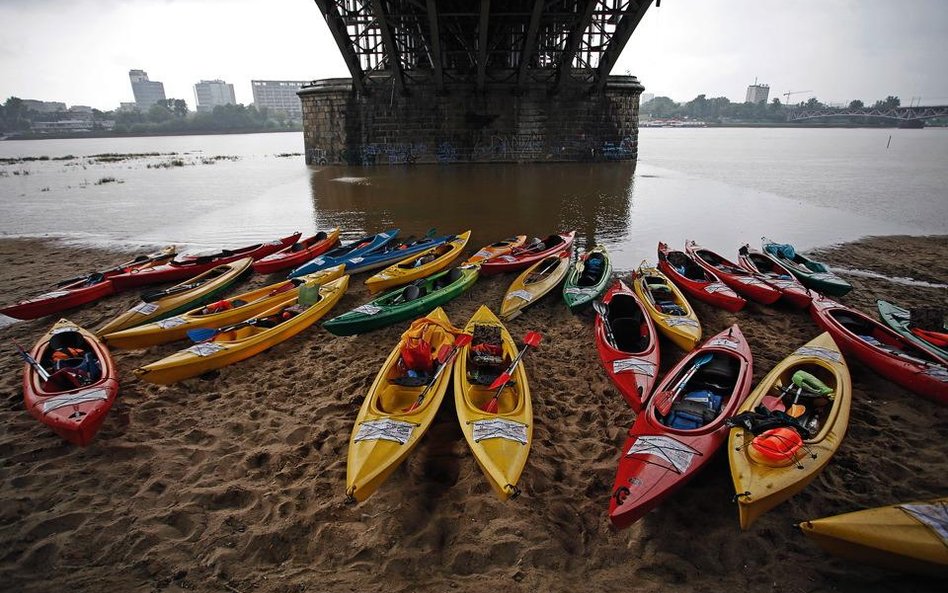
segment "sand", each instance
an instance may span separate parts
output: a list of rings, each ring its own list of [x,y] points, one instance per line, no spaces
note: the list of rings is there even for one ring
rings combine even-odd
[[[66,444],[24,411],[21,390],[22,364],[5,345],[0,374],[0,591],[225,591],[234,592],[371,591],[719,591],[942,591],[939,583],[830,559],[792,526],[799,521],[869,507],[945,495],[947,467],[943,437],[948,433],[948,411],[887,381],[850,359],[855,390],[850,429],[835,458],[807,490],[763,516],[748,532],[740,532],[726,457],[720,454],[701,475],[641,521],[624,531],[611,529],[606,513],[621,444],[635,416],[601,369],[592,341],[592,312],[571,316],[559,298],[546,298],[508,325],[515,337],[535,328],[546,335],[540,349],[526,357],[536,421],[532,451],[520,484],[525,494],[505,503],[495,498],[458,429],[452,398],[447,397],[434,424],[412,455],[368,501],[356,506],[344,505],[345,457],[352,424],[374,376],[407,323],[361,336],[338,338],[317,326],[255,358],[222,370],[217,376],[160,388],[134,380],[130,370],[178,350],[179,345],[114,353],[123,380],[120,396],[95,441],[85,450]],[[948,238],[882,237],[825,250],[819,256],[838,266],[941,283],[948,281]],[[113,264],[121,255],[35,240],[0,240],[0,302],[28,296],[39,276],[63,277]],[[709,336],[738,321],[753,349],[755,382],[779,360],[820,332],[805,311],[755,306],[733,315],[697,302],[696,308]],[[910,305],[947,302],[945,288],[906,285],[861,275],[848,277],[857,289],[843,301],[873,314],[876,297]],[[497,307],[511,275],[484,278],[445,309],[460,327],[482,302]],[[124,293],[68,314],[69,318],[92,329],[136,303],[136,293]],[[34,344],[55,318],[0,327],[0,342]],[[369,300],[361,276],[333,312],[338,313]],[[683,354],[663,339],[663,371]],[[244,287],[275,280],[257,276]]]

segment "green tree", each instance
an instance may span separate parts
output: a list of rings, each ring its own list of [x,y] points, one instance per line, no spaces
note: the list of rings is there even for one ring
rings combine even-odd
[[[811,97],[803,106],[809,109],[821,109],[826,106],[820,102],[816,97]]]
[[[189,112],[186,101],[181,99],[168,98],[164,101],[164,105],[171,111],[174,117],[181,118],[186,117]]]
[[[860,100],[856,99],[856,100],[851,101],[849,105],[849,109],[853,110],[862,109],[865,107],[864,103]]]
[[[888,109],[895,108],[900,106],[900,101],[899,97],[889,95],[885,100],[879,100],[872,106],[877,109]]]
[[[158,124],[174,118],[174,115],[171,109],[169,109],[167,105],[161,103],[157,103],[152,105],[148,112],[147,117],[148,121]]]
[[[655,118],[667,118],[677,114],[680,105],[668,97],[664,96],[655,97],[640,107],[640,112],[648,114]]]

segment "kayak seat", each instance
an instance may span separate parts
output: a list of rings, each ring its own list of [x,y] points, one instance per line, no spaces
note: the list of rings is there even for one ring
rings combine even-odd
[[[670,315],[682,316],[686,314],[685,310],[673,301],[660,300],[656,299],[656,305],[661,312]]]
[[[403,302],[407,302],[415,300],[423,296],[426,292],[424,288],[418,285],[414,284],[410,284],[403,289],[402,294],[402,298]]]
[[[664,421],[667,426],[678,429],[691,430],[700,428],[713,421],[720,413],[722,397],[706,390],[700,390],[686,394],[673,404],[669,414]]]
[[[322,241],[328,238],[327,232],[323,231],[319,231],[315,236],[315,240],[318,241]]]
[[[641,319],[634,317],[624,317],[611,320],[610,323],[617,348],[622,351],[627,352],[642,352],[648,347],[649,341],[648,336],[642,334],[642,326]]]

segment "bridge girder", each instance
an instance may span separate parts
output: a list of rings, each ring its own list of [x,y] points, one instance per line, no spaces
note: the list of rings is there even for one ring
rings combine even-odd
[[[552,91],[565,84],[576,82],[601,91],[619,55],[652,2],[648,0],[505,0],[501,2],[486,0],[315,0],[347,65],[357,90],[365,92],[385,86],[406,93],[413,85],[432,84],[441,92],[449,88],[519,88],[539,84],[546,85]]]
[[[948,106],[919,106],[917,107],[900,107],[884,108],[868,107],[856,109],[822,108],[809,109],[805,108],[793,110],[788,113],[787,121],[795,121],[809,119],[835,117],[868,117],[904,120],[915,120],[948,117]]]

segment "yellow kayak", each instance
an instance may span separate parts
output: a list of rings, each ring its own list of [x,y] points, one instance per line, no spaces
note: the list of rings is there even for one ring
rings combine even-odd
[[[467,231],[458,235],[451,241],[439,245],[391,265],[380,272],[372,276],[365,281],[369,291],[373,294],[429,276],[446,268],[458,257],[466,245],[470,237],[471,231]]]
[[[908,503],[881,507],[803,522],[798,525],[804,533],[819,544],[825,551],[854,561],[899,571],[927,574],[942,577],[948,576],[948,542],[946,538],[948,527],[948,497],[928,501]]]
[[[386,360],[376,377],[361,407],[350,437],[347,461],[346,495],[349,500],[363,501],[376,491],[379,487],[416,446],[434,419],[450,383],[453,358],[446,361],[446,366],[426,391],[426,385],[438,371],[437,354],[443,346],[451,346],[460,330],[452,326],[442,308],[438,307],[427,316],[414,321]],[[431,357],[418,360],[412,356],[412,346],[421,344]],[[424,395],[422,402],[412,409],[423,391]],[[432,365],[426,369],[424,362]]]
[[[505,295],[501,305],[500,316],[503,320],[508,321],[518,316],[522,310],[554,289],[562,282],[570,268],[570,250],[568,249],[542,259],[525,270],[512,282]]]
[[[142,295],[149,295],[133,308],[110,321],[96,331],[97,336],[101,336],[144,324],[158,321],[184,312],[198,305],[214,300],[245,274],[251,274],[252,258],[248,257],[227,264],[223,264],[169,288],[147,292]]]
[[[135,374],[143,380],[153,383],[166,385],[216,369],[251,357],[296,335],[323,317],[342,297],[348,286],[349,276],[345,275],[322,286],[312,283],[300,286],[300,297],[307,289],[318,290],[318,300],[312,305],[299,304],[299,297],[293,297],[234,327],[219,328],[225,330],[209,341],[195,344],[168,357],[135,370]]]
[[[678,288],[657,268],[648,267],[644,262],[633,275],[633,289],[641,301],[658,329],[675,344],[687,352],[693,350],[701,339],[702,332],[700,323],[693,309]]]
[[[779,363],[766,375],[739,409],[738,414],[751,412],[761,405],[771,410],[787,411],[810,433],[805,438],[792,428],[784,426],[761,432],[757,437],[744,427],[736,425],[729,434],[728,452],[732,477],[737,496],[741,527],[746,530],[759,516],[799,492],[818,476],[836,451],[847,430],[852,394],[850,374],[842,354],[828,333],[824,333],[798,349]],[[793,380],[793,376],[806,377],[802,373],[810,374],[832,391],[827,394],[799,387]],[[796,399],[796,409],[790,409]]]
[[[516,485],[526,463],[532,440],[533,418],[527,375],[522,360],[512,374],[512,379],[503,389],[497,401],[498,413],[485,412],[496,392],[488,388],[495,378],[504,373],[519,351],[507,330],[487,306],[481,305],[463,331],[473,336],[473,341],[460,350],[454,365],[454,392],[456,409],[462,431],[478,463],[498,496],[504,500],[520,493]]]
[[[510,253],[513,249],[521,247],[526,241],[527,235],[517,235],[491,244],[484,247],[479,250],[465,261],[465,264],[477,264],[498,256]]]
[[[166,318],[158,321],[103,335],[101,339],[114,349],[144,348],[165,343],[186,339],[188,330],[199,328],[220,328],[248,319],[280,303],[298,297],[298,286],[308,282],[326,283],[342,276],[344,272],[344,265],[338,265],[311,274],[273,284],[204,306],[195,308],[182,314]]]

